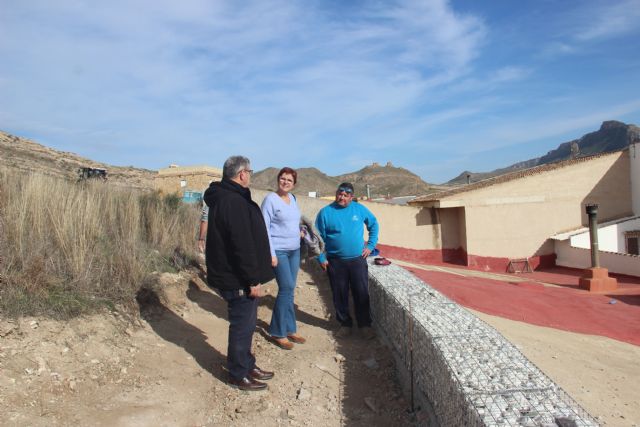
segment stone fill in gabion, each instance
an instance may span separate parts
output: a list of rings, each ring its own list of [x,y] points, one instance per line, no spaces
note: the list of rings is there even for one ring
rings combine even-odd
[[[413,378],[414,393],[422,393],[431,404],[441,426],[597,426],[597,422],[565,392],[545,375],[514,346],[493,328],[407,271],[395,265],[375,266],[370,259],[369,273],[372,310],[376,327],[391,345],[396,357],[404,366],[399,367],[409,372],[408,378]]]

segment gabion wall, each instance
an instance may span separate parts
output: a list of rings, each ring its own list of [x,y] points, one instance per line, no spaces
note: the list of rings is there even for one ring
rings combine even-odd
[[[370,258],[369,275],[372,312],[376,328],[390,344],[402,371],[401,377],[413,382],[413,389],[418,401],[428,401],[441,426],[565,426],[569,427],[596,426],[597,422],[565,392],[535,366],[512,344],[490,326],[407,271],[395,265],[375,266]]]

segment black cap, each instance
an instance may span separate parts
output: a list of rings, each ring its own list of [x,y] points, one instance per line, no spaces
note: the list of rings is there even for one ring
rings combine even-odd
[[[354,193],[354,188],[352,184],[348,182],[342,182],[338,187],[338,191],[340,191],[342,189],[349,189],[351,193]]]

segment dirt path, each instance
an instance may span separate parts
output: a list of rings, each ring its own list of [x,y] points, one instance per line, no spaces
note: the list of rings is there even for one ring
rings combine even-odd
[[[604,337],[580,334],[532,325],[472,311],[477,316],[495,328],[514,344],[535,364],[567,392],[592,415],[598,418],[603,425],[620,427],[627,426],[640,426],[640,387],[637,383],[640,379],[640,347]]]
[[[322,274],[311,268],[300,273],[296,298],[300,334],[308,338],[308,343],[285,352],[268,342],[262,330],[268,325],[275,294],[275,283],[270,285],[270,294],[262,300],[259,310],[259,331],[254,338],[254,350],[260,367],[277,372],[268,391],[249,393],[228,388],[223,367],[226,351],[227,328],[225,303],[196,277],[165,274],[162,278],[169,290],[167,300],[146,311],[135,326],[118,314],[95,316],[64,322],[39,319],[0,320],[0,425],[15,426],[83,425],[88,426],[144,426],[287,425],[328,426],[413,425],[416,419],[407,414],[408,405],[394,379],[391,356],[379,341],[365,341],[355,336],[337,342],[330,331],[336,327],[330,319],[328,286]]]

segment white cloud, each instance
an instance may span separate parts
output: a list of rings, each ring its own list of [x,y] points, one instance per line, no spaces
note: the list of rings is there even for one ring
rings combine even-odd
[[[640,0],[624,0],[622,1],[607,1],[599,4],[583,16],[583,21],[579,28],[575,30],[575,38],[581,41],[585,41],[615,37],[640,30]]]

